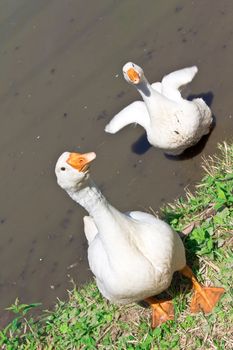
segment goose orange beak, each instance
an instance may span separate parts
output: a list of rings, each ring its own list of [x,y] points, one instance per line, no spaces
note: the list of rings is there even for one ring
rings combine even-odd
[[[128,69],[127,73],[128,77],[134,84],[138,84],[140,80],[140,76],[137,72],[137,71],[132,68],[131,68],[129,69]]]
[[[83,154],[73,152],[71,153],[70,153],[69,157],[66,162],[74,168],[81,172],[83,172],[86,170],[87,170],[89,163],[95,159],[96,158],[96,154],[93,152],[91,152]]]

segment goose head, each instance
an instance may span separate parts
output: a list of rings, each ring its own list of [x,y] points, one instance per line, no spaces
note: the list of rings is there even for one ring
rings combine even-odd
[[[83,154],[77,153],[64,152],[59,158],[56,164],[55,169],[55,173],[57,178],[57,182],[61,188],[67,191],[74,191],[80,189],[85,183],[89,177],[89,166],[90,162],[96,158],[96,154],[93,152]]]
[[[142,68],[139,66],[131,62],[127,62],[123,67],[123,74],[126,81],[131,84],[136,85],[140,83],[144,77],[144,73]]]

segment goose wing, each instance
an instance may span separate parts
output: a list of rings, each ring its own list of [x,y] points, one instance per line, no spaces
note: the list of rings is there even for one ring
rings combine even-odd
[[[198,69],[196,66],[192,66],[175,71],[163,77],[161,84],[162,84],[162,93],[166,96],[174,100],[178,100],[182,98],[182,97],[179,90],[183,86],[191,82],[198,71]]]
[[[142,101],[135,101],[126,107],[113,117],[111,121],[106,125],[105,130],[106,132],[114,134],[120,130],[127,125],[133,123],[137,123],[146,128],[148,123],[149,123],[149,116],[145,103]]]
[[[83,217],[84,227],[84,231],[89,245],[92,241],[93,241],[98,232],[97,228],[93,219],[91,216],[85,216]]]

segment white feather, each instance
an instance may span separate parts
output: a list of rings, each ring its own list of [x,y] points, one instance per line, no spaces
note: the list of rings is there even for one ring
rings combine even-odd
[[[157,294],[169,287],[174,272],[183,268],[186,263],[184,247],[180,238],[176,232],[166,223],[150,214],[138,211],[133,211],[126,213],[122,213],[112,206],[107,201],[100,191],[87,176],[67,166],[66,158],[70,155],[66,153],[59,158],[56,167],[56,172],[58,183],[71,197],[74,200],[86,209],[90,216],[84,216],[84,229],[89,244],[88,251],[88,257],[90,268],[95,276],[98,288],[103,295],[114,303],[128,303],[146,298]]]
[[[161,82],[157,82],[150,85],[144,75],[142,68],[132,63],[127,63],[123,68],[124,76],[127,81],[135,85],[135,86],[143,98],[143,102],[137,101],[124,108],[123,110],[113,117],[106,127],[104,131],[115,133],[130,123],[135,123],[139,124],[146,130],[148,141],[154,146],[163,149],[167,154],[179,155],[187,148],[195,144],[200,140],[202,136],[209,133],[212,120],[212,114],[210,109],[206,104],[203,99],[196,99],[189,101],[182,97],[179,89],[184,85],[192,81],[198,70],[196,66],[181,69],[164,76]],[[131,68],[135,70],[140,78],[138,83],[131,82],[127,74],[127,70]]]

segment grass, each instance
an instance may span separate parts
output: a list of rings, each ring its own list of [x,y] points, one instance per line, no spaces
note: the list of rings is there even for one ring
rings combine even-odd
[[[30,314],[30,310],[38,304],[25,305],[19,304],[18,300],[9,308],[15,315],[15,319],[0,331],[0,347],[7,350],[22,349],[52,350],[87,349],[115,349],[119,350],[168,349],[222,349],[226,350],[233,349],[233,337],[232,333],[233,315],[233,279],[232,275],[233,261],[233,156],[233,146],[225,143],[219,146],[220,152],[219,156],[211,157],[204,160],[203,168],[206,174],[193,195],[187,190],[187,197],[178,199],[174,204],[167,205],[162,211],[163,219],[181,233],[186,248],[188,262],[200,281],[204,284],[224,287],[226,292],[219,303],[210,315],[205,315],[201,313],[194,315],[190,314],[188,306],[191,297],[191,293],[189,281],[178,274],[174,276],[172,284],[166,293],[174,299],[175,313],[175,320],[168,322],[153,330],[150,326],[150,309],[134,304],[127,306],[117,306],[111,304],[101,297],[94,283],[90,283],[79,290],[75,287],[69,293],[68,301],[64,302],[59,299],[53,311],[44,311],[42,315],[35,319]]]

